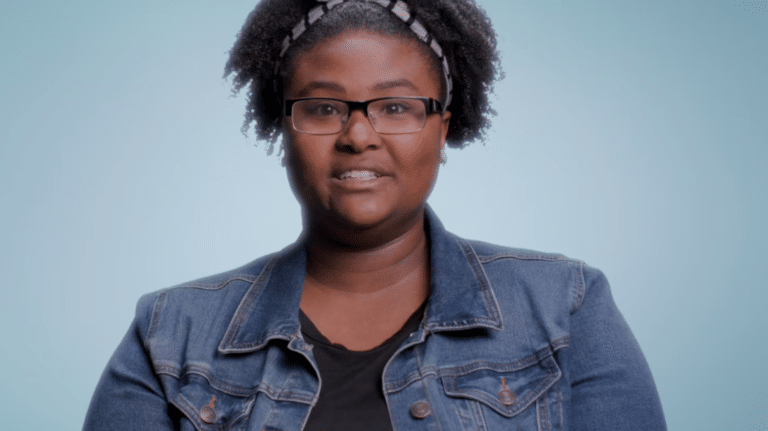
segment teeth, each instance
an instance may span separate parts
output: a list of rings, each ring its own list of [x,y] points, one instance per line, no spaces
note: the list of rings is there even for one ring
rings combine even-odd
[[[345,172],[340,175],[340,179],[344,180],[348,179],[363,180],[372,180],[378,177],[374,172],[370,171],[361,171],[355,170],[357,171],[349,171]]]

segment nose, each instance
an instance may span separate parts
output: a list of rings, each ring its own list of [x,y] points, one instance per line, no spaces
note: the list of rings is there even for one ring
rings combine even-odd
[[[366,115],[362,110],[352,110],[336,142],[337,150],[344,152],[359,153],[371,149],[376,149],[380,147],[380,136],[373,128]]]

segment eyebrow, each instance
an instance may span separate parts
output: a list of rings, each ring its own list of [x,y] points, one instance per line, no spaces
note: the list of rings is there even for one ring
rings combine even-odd
[[[328,90],[341,93],[347,91],[342,85],[329,81],[312,81],[302,88],[298,95],[300,97],[304,97],[314,90]],[[381,82],[374,85],[372,89],[375,91],[387,90],[395,88],[400,88],[402,87],[414,90],[419,90],[414,83],[407,79],[397,79],[388,81]]]
[[[309,93],[314,90],[328,90],[338,92],[343,92],[345,91],[344,87],[338,84],[328,81],[313,81],[300,89],[298,96],[303,97]]]
[[[373,88],[375,90],[385,90],[394,88],[403,87],[408,88],[414,90],[418,90],[414,83],[407,79],[398,79],[396,80],[387,81],[376,84]]]

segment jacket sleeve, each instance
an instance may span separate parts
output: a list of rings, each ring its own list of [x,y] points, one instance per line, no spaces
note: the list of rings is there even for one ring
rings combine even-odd
[[[143,296],[137,306],[136,316],[128,331],[108,363],[102,375],[91,401],[85,420],[83,430],[88,431],[108,430],[112,431],[137,430],[169,431],[175,429],[169,413],[169,407],[159,381],[152,368],[149,356],[144,343],[150,326],[153,307],[157,298],[155,294]]]
[[[568,414],[574,430],[648,431],[667,430],[659,397],[650,370],[639,346],[613,300],[607,280],[600,270],[584,266],[582,270],[583,278],[582,291],[576,294],[577,301],[571,315],[571,347],[563,350],[565,373],[570,382],[571,392],[571,402]]]

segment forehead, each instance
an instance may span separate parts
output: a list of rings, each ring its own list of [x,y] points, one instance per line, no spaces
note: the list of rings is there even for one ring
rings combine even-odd
[[[289,97],[311,97],[324,90],[339,93],[334,95],[340,97],[360,94],[383,95],[388,91],[405,91],[409,95],[417,95],[438,98],[440,89],[440,75],[434,66],[434,60],[430,54],[429,48],[418,41],[400,36],[384,34],[362,30],[350,30],[315,44],[296,54],[288,68],[286,92]]]

